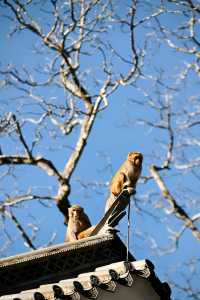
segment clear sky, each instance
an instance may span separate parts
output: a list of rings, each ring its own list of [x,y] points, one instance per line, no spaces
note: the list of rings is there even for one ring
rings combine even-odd
[[[109,105],[98,117],[92,131],[83,154],[77,168],[72,177],[72,188],[70,196],[71,203],[78,203],[83,206],[90,217],[93,224],[97,223],[104,213],[104,206],[108,192],[107,185],[114,173],[126,157],[129,151],[138,150],[144,154],[143,176],[149,176],[149,166],[154,163],[160,165],[166,149],[161,142],[168,140],[168,134],[162,130],[149,128],[141,123],[137,124],[137,119],[145,119],[155,123],[159,120],[159,114],[145,105],[135,105],[132,100],[147,104],[147,97],[141,90],[148,92],[154,101],[162,101],[166,95],[167,87],[157,85],[152,78],[163,71],[166,85],[173,86],[177,91],[168,90],[168,96],[173,98],[173,108],[175,113],[172,125],[177,126],[178,113],[182,111],[183,107],[187,108],[186,100],[192,95],[197,95],[199,87],[195,75],[190,74],[187,85],[179,86],[177,75],[186,63],[190,62],[191,58],[187,55],[178,53],[155,40],[153,35],[155,23],[150,22],[145,26],[136,30],[137,49],[142,49],[146,37],[152,38],[152,43],[148,43],[148,54],[143,67],[143,71],[146,77],[142,76],[135,85],[121,87],[117,92],[108,97]],[[183,234],[177,251],[166,255],[157,255],[154,250],[154,240],[163,248],[168,248],[171,242],[168,236],[169,231],[176,228],[181,228],[182,223],[172,216],[166,215],[167,204],[158,196],[159,192],[155,184],[152,180],[145,184],[138,183],[136,202],[132,201],[132,220],[131,245],[133,254],[139,259],[149,258],[156,266],[156,271],[162,279],[171,274],[181,281],[181,275],[174,275],[174,268],[183,266],[186,262],[199,256],[199,244],[188,230]],[[39,80],[43,80],[45,76],[42,72],[51,57],[47,51],[38,56],[33,47],[39,47],[38,39],[32,34],[25,31],[8,38],[8,33],[10,29],[10,21],[5,18],[0,18],[0,51],[1,63],[0,68],[4,69],[7,65],[15,65],[17,70],[27,66]],[[63,243],[66,228],[63,224],[63,217],[58,211],[54,203],[45,202],[48,208],[33,200],[14,210],[24,226],[34,223],[36,216],[39,221],[36,244],[39,248],[46,245],[54,232],[56,236],[54,243]],[[9,194],[14,196],[16,190],[26,191],[31,185],[35,192],[39,186],[40,193],[45,193],[48,186],[55,193],[57,188],[54,179],[33,167],[19,167],[16,172],[17,180],[11,176],[5,177],[1,182],[0,188],[2,192],[1,201],[5,199],[4,187]],[[40,154],[53,161],[58,169],[62,170],[77,137],[78,129],[75,129],[74,135],[62,137],[53,126],[48,124],[50,129],[47,133],[45,126],[41,128],[42,144],[37,146],[35,154]],[[1,77],[0,114],[11,111],[24,118],[40,118],[42,111],[40,107],[27,97],[23,97],[23,91],[18,91],[10,86],[3,88],[4,83]],[[173,169],[167,178],[167,184],[172,190],[176,188],[176,197],[179,191],[184,196],[184,190],[192,185],[194,190],[199,188],[199,181],[190,175],[184,174],[180,177],[178,173]],[[82,66],[89,71],[85,80],[91,92],[95,94],[95,84],[90,74],[94,74],[101,79],[102,74],[100,69],[99,58],[94,51],[93,55],[84,57]],[[111,42],[121,55],[128,57],[129,36],[115,28],[106,38]],[[44,89],[38,88],[36,93],[55,104],[62,103],[66,94],[54,85]],[[7,255],[12,255],[27,250],[12,224],[6,220],[9,233],[15,242],[7,251]],[[1,140],[1,146],[4,154],[11,154],[20,153],[21,148],[16,145],[16,139],[3,136]],[[182,21],[182,15],[159,18],[165,25],[175,27]],[[29,123],[24,128],[24,134],[30,144],[36,129]],[[125,240],[127,228],[127,221],[125,217],[120,227],[121,237]],[[116,60],[114,69],[121,74],[126,68]],[[140,7],[138,19],[147,12]],[[194,209],[183,202],[186,209],[190,209],[192,215]],[[119,4],[118,9],[123,11],[125,5]],[[141,212],[136,206],[140,206],[145,210]],[[0,239],[0,246],[4,244],[4,239]],[[1,167],[2,174],[7,168]],[[181,135],[177,135],[176,139],[177,143]],[[180,197],[179,200],[181,204],[184,199]],[[37,18],[37,10],[33,10]],[[150,217],[153,213],[157,218]],[[83,186],[87,184],[87,190]],[[148,199],[147,194],[152,195]],[[30,225],[28,230],[32,230]]]

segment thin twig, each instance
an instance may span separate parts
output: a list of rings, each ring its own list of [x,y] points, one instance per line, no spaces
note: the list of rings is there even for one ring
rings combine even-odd
[[[32,242],[28,235],[24,229],[15,215],[10,211],[5,210],[7,211],[4,212],[6,216],[10,218],[14,223],[16,227],[19,231],[22,237],[27,244],[29,248],[33,249],[31,250],[36,250],[36,248]]]

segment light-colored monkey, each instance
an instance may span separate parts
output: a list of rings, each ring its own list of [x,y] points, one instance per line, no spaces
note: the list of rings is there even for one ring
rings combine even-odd
[[[142,168],[143,155],[139,152],[129,152],[127,158],[113,177],[110,184],[110,195],[106,203],[105,211],[107,211],[111,206],[114,202],[117,196],[121,193],[123,189],[127,189],[127,190],[130,195],[134,193],[136,184],[140,176]]]
[[[68,224],[66,236],[65,241],[68,242],[72,242],[84,237],[87,237],[83,234],[79,236],[79,234],[85,231],[92,226],[89,219],[84,210],[81,206],[77,205],[73,205],[72,207],[68,208],[69,219]]]

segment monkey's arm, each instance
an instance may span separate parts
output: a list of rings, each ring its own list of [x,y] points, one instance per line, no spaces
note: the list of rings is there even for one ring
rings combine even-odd
[[[77,233],[73,232],[72,231],[71,236],[73,239],[74,240],[78,240]]]
[[[122,190],[127,190],[129,194],[130,195],[136,194],[135,193],[135,182],[131,181],[129,179],[125,182],[124,182]]]
[[[68,242],[72,242],[78,240],[77,234],[75,232],[71,231],[67,234],[65,241]]]

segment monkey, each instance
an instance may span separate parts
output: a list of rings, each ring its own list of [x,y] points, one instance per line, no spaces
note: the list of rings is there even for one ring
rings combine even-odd
[[[69,218],[67,231],[66,235],[65,242],[72,242],[84,237],[86,237],[86,233],[79,236],[80,232],[81,233],[92,226],[89,219],[84,210],[81,206],[77,205],[74,205],[68,208],[68,212]]]
[[[130,196],[131,195],[135,192],[135,188],[137,181],[139,178],[141,173],[142,167],[143,155],[139,152],[129,152],[127,158],[113,177],[110,184],[110,195],[106,201],[105,212],[109,209],[114,202],[115,198],[119,196],[123,189],[127,189],[127,190]]]

